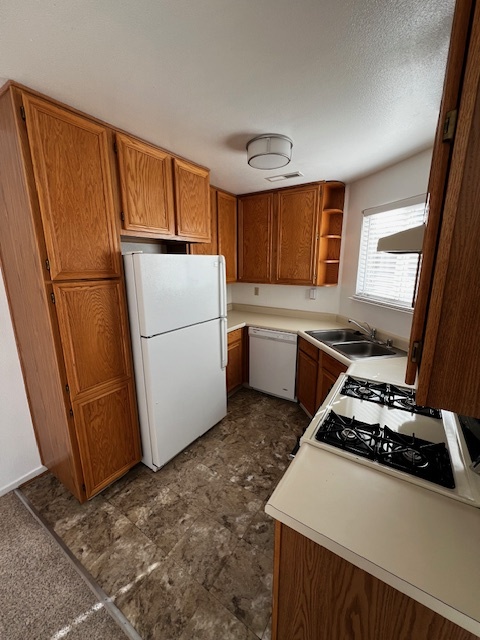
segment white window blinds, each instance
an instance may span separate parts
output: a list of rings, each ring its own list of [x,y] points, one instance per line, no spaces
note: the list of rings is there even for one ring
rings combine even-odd
[[[377,243],[380,238],[420,225],[424,222],[425,214],[425,195],[422,195],[364,211],[357,279],[356,297],[366,301],[374,302],[407,310],[412,310],[419,258],[419,254],[392,254],[377,252]]]

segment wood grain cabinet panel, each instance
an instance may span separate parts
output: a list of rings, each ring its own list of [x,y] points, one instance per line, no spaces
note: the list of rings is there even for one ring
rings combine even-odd
[[[54,289],[61,336],[71,395],[73,399],[78,395],[90,391],[98,385],[124,378],[129,375],[131,370],[129,361],[127,323],[123,286],[121,282],[108,280],[99,282],[61,283],[54,285]]]
[[[317,241],[317,229],[320,188],[319,184],[313,186],[281,191],[276,194],[276,259],[274,283],[283,284],[314,285],[316,276],[315,267],[315,257]]]
[[[196,243],[190,245],[190,253],[196,255],[222,255],[225,257],[226,269],[226,279],[227,283],[234,282],[237,280],[237,200],[235,196],[211,187],[210,192],[211,226],[211,243]]]
[[[229,393],[242,385],[244,378],[244,330],[241,328],[227,334],[228,348],[228,363],[226,371],[227,391]]]
[[[474,417],[480,416],[480,271],[479,249],[480,241],[480,191],[479,187],[480,163],[480,4],[473,2],[473,15],[469,1],[457,3],[454,19],[453,35],[442,104],[443,119],[439,120],[429,184],[430,201],[433,205],[427,224],[418,299],[413,318],[407,381],[415,382],[415,367],[420,360],[416,398],[419,403],[444,409]],[[445,144],[443,133],[445,109],[458,107],[458,117],[453,141]],[[453,146],[450,161],[444,147]]]
[[[109,154],[109,136],[107,128],[34,96],[23,92],[23,98],[30,148],[52,279],[106,278],[120,275],[120,249],[115,227],[115,209],[113,195]]]
[[[34,96],[12,83],[0,96],[0,245],[2,266],[29,405],[42,462],[82,503],[141,460],[140,442],[123,282],[119,279],[120,265],[119,239],[111,205],[111,171],[114,167],[109,158],[111,134],[105,127],[40,97]],[[47,250],[51,272],[46,269]]]
[[[249,282],[314,286],[332,286],[338,283],[345,185],[337,181],[311,183],[299,187],[239,196],[238,224],[239,280]]]
[[[227,283],[234,282],[237,280],[237,201],[236,197],[221,191],[217,191],[217,212],[218,234],[218,254],[225,256],[226,264],[226,277]]]
[[[173,188],[172,156],[160,149],[127,135],[116,133],[116,139],[121,191],[123,218],[123,227],[128,230],[135,231],[144,231],[169,236],[175,234],[175,222]]]
[[[191,255],[218,255],[218,235],[217,212],[217,193],[215,187],[210,187],[210,208],[211,230],[211,241],[207,243],[192,243],[189,250]]]
[[[130,426],[136,422],[136,406],[132,379],[108,386],[100,393],[80,398],[73,402],[73,410],[79,443],[81,463],[83,468],[87,499],[122,475],[140,459],[140,449],[138,435]]]
[[[316,402],[317,394],[318,362],[299,348],[297,356],[296,394],[298,400],[308,412],[310,415],[314,415],[318,407]]]
[[[239,198],[238,220],[239,266],[238,280],[244,282],[271,283],[272,250],[273,193],[264,193]]]
[[[176,234],[186,240],[211,242],[209,195],[209,171],[186,161],[174,158],[175,193],[176,215]]]
[[[286,526],[277,521],[275,536],[274,595],[272,623],[272,640],[477,640],[475,636],[414,600]]]

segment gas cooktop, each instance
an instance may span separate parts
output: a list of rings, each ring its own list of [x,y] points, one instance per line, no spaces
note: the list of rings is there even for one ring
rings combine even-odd
[[[324,404],[312,421],[301,441],[333,452],[380,471],[480,507],[480,478],[468,468],[470,461],[459,437],[456,416],[448,412],[416,404],[414,389],[372,380],[358,378],[341,374]]]

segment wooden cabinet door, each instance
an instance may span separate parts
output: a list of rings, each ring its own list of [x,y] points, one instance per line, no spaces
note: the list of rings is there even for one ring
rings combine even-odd
[[[227,283],[234,282],[237,280],[237,201],[236,197],[218,190],[217,195],[217,210],[218,232],[218,253],[225,256],[226,264],[226,277]]]
[[[480,311],[480,261],[478,255],[480,240],[480,191],[478,187],[478,177],[480,173],[480,5],[474,3],[475,7],[460,100],[452,156],[447,180],[442,180],[441,129],[436,141],[429,188],[433,188],[432,197],[437,203],[439,234],[437,247],[435,233],[431,236],[432,223],[435,232],[435,221],[429,217],[424,245],[425,251],[420,282],[418,316],[415,308],[409,357],[418,362],[419,344],[423,343],[416,397],[418,403],[445,409],[474,417],[480,416],[480,336],[478,331]],[[463,3],[459,3],[453,28],[464,10]],[[450,62],[445,89],[452,74]],[[430,261],[433,269],[430,275],[426,269]],[[466,36],[459,40],[465,45]]]
[[[318,362],[312,358],[299,348],[298,352],[297,363],[296,394],[298,400],[312,416],[316,413],[317,406],[316,400],[317,392]]]
[[[123,227],[128,230],[139,231],[145,231],[169,236],[175,233],[173,189],[172,157],[167,153],[155,147],[124,134],[116,134],[116,138],[123,213]]]
[[[122,475],[140,459],[141,455],[135,398],[132,378],[106,386],[96,393],[83,395],[75,400],[72,404],[87,497],[91,497]]]
[[[209,197],[209,171],[186,161],[174,158],[175,184],[176,230],[178,236],[190,241],[211,242],[211,231]]]
[[[319,200],[319,185],[281,191],[276,194],[276,212],[275,216],[276,238],[276,255],[273,282],[278,283],[304,285],[314,285],[316,276],[315,272]]]
[[[226,372],[227,388],[228,393],[240,386],[243,382],[243,329],[239,329],[228,334],[228,363]]]
[[[317,408],[322,404],[341,373],[346,372],[348,368],[346,365],[332,357],[328,354],[322,351],[319,363],[320,370],[318,382],[317,404]]]
[[[433,275],[436,268],[437,248],[442,219],[446,187],[448,180],[453,146],[452,141],[444,142],[444,130],[448,113],[457,110],[460,102],[471,23],[472,0],[457,3],[454,16],[440,111],[437,125],[428,185],[428,220],[422,250],[421,266],[412,322],[406,377],[407,384],[415,384],[421,355],[420,346],[424,343],[426,322],[431,293]],[[424,370],[423,391],[420,392],[426,402],[424,394],[428,385],[428,376]],[[425,362],[426,367],[431,365]]]
[[[28,134],[52,279],[104,278],[120,275],[120,252],[115,223],[115,212],[109,155],[109,137],[107,128],[38,98],[23,93],[23,104],[25,109]]]
[[[322,368],[320,372],[319,379],[319,383],[317,399],[317,408],[322,404],[335,383],[338,377],[334,375],[327,370]]]
[[[217,255],[219,252],[218,247],[217,214],[217,193],[214,187],[210,187],[210,204],[211,226],[211,241],[208,243],[192,243],[190,246],[190,253],[194,255]]]
[[[55,300],[71,398],[75,399],[79,395],[90,393],[101,385],[118,380],[123,380],[131,375],[131,366],[126,311],[123,286],[119,280],[108,280],[91,282],[59,283],[54,285]]]
[[[271,283],[272,243],[273,197],[271,193],[242,197],[239,199],[238,220],[239,269],[238,280],[244,282]]]

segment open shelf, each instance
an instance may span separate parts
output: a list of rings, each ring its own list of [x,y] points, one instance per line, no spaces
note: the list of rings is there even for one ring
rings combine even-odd
[[[323,286],[335,286],[338,282],[341,243],[343,219],[343,211],[345,187],[343,183],[336,181],[329,181],[324,183],[323,187],[322,204],[320,214],[320,241],[317,266],[317,284]]]

